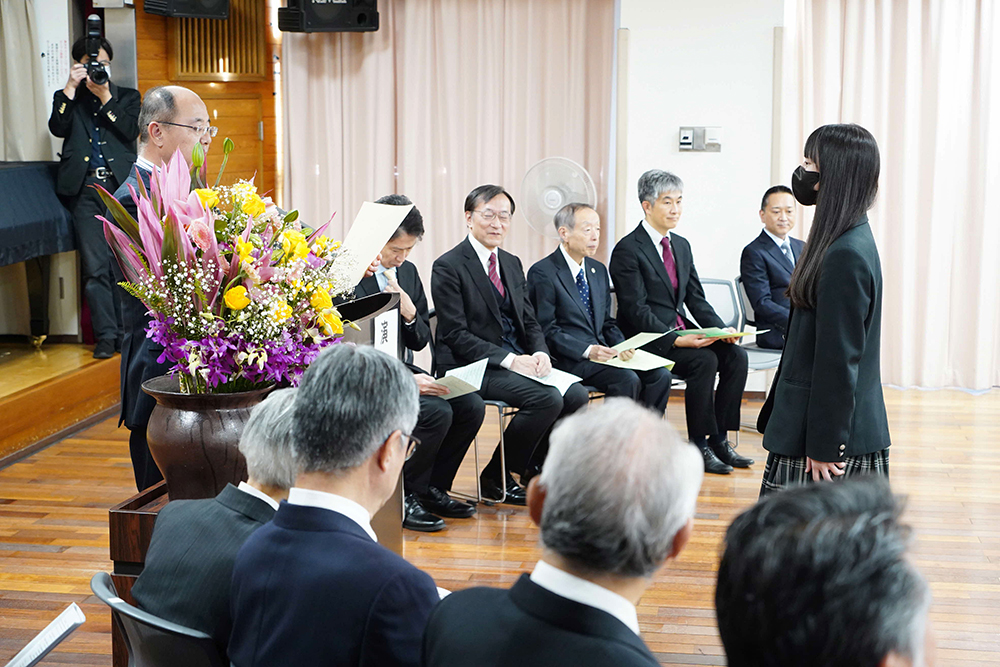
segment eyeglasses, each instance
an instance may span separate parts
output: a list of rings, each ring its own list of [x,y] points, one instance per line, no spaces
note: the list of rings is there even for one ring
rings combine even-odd
[[[409,434],[400,433],[401,438],[405,445],[405,457],[404,461],[408,461],[413,455],[421,443],[419,439]]]
[[[480,215],[485,221],[490,222],[498,218],[502,222],[507,222],[511,219],[511,214],[505,211],[497,212],[490,209],[486,209],[484,210],[476,210],[475,213],[479,213]]]
[[[198,137],[201,138],[206,133],[208,133],[209,137],[213,138],[217,135],[218,127],[209,125],[202,127],[195,126],[163,121],[156,121],[162,124],[187,128],[192,130],[197,133]]]

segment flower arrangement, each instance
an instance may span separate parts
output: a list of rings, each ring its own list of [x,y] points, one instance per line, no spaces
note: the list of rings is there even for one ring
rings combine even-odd
[[[241,180],[229,186],[218,185],[234,143],[225,139],[223,163],[213,187],[204,187],[204,154],[197,143],[191,172],[179,150],[163,168],[152,175],[148,193],[140,180],[138,190],[129,187],[138,212],[137,221],[104,188],[99,190],[117,225],[102,217],[105,235],[125,275],[124,289],[147,305],[152,320],[146,335],[165,348],[157,361],[172,363],[171,373],[179,375],[181,390],[187,393],[224,393],[250,390],[273,383],[294,385],[323,348],[341,338],[344,325],[332,299],[353,289],[344,251],[323,233],[329,223],[312,232],[300,225],[297,212],[282,213],[268,198],[260,196],[252,182]]]

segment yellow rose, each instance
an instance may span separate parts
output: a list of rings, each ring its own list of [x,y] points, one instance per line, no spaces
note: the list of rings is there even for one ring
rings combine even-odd
[[[323,312],[319,318],[319,322],[324,328],[328,335],[343,335],[343,323],[339,316],[334,312]]]
[[[253,245],[248,241],[245,242],[237,238],[235,246],[236,251],[241,261],[249,261],[251,259],[251,253],[253,249]]]
[[[213,208],[218,204],[219,200],[218,194],[213,189],[207,188],[194,189],[205,208]]]
[[[293,312],[292,308],[286,302],[282,302],[273,306],[271,314],[274,320],[279,323],[284,322],[292,316]]]
[[[243,212],[247,213],[254,217],[262,215],[266,211],[266,206],[262,199],[256,194],[252,194],[243,201],[242,206]]]
[[[227,306],[233,310],[241,310],[250,304],[250,300],[247,295],[247,291],[245,287],[241,285],[228,289],[224,296],[224,300]]]
[[[319,312],[333,307],[332,300],[328,292],[324,290],[318,290],[311,296],[310,301],[311,305]]]

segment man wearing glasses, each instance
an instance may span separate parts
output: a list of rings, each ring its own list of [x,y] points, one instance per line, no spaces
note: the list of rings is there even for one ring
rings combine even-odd
[[[499,445],[481,476],[483,496],[499,500],[506,489],[506,503],[525,505],[526,491],[515,482],[510,472],[518,472],[524,485],[543,462],[550,428],[560,416],[574,412],[588,402],[587,392],[579,383],[572,385],[563,396],[555,388],[538,383],[529,377],[543,377],[551,371],[551,363],[544,337],[531,304],[520,259],[499,248],[506,236],[515,207],[512,196],[499,185],[482,185],[470,192],[465,201],[465,221],[469,231],[468,237],[433,263],[431,289],[438,319],[435,348],[438,371],[442,372],[486,358],[489,362],[480,393],[486,400],[500,400],[518,408],[504,432],[508,470],[501,470]]]
[[[180,86],[164,86],[148,90],[139,113],[139,155],[127,179],[113,194],[134,218],[138,213],[128,188],[129,184],[138,191],[139,178],[148,190],[153,169],[158,169],[179,150],[190,164],[194,145],[200,142],[207,153],[217,129],[210,125],[207,107],[197,94]],[[163,348],[146,337],[145,331],[149,323],[146,307],[136,298],[119,289],[124,329],[121,366],[121,419],[130,431],[130,451],[137,488],[142,491],[161,480],[162,476],[150,454],[146,440],[146,429],[155,401],[140,389],[144,381],[167,373],[169,365],[156,362]],[[112,262],[115,283],[125,281],[117,262]],[[104,216],[113,221],[112,215],[108,211]]]
[[[99,40],[98,60],[108,78],[95,76],[104,83],[95,83],[88,74],[88,37],[75,41],[71,51],[74,61],[65,87],[55,92],[49,126],[51,134],[64,139],[57,178],[57,193],[65,199],[67,207],[73,214],[75,241],[80,258],[83,290],[89,308],[96,346],[93,355],[97,359],[111,358],[121,345],[121,326],[113,294],[111,258],[101,222],[95,217],[104,213],[105,208],[96,190],[91,186],[97,184],[112,192],[125,180],[136,157],[134,143],[138,134],[137,120],[140,112],[140,93],[135,89],[118,86],[109,80],[113,55],[112,45],[103,39]]]

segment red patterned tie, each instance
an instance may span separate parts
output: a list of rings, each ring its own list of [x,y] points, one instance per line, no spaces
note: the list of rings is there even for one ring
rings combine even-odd
[[[663,263],[673,288],[676,293],[679,284],[675,260],[671,249],[669,237],[665,235],[661,240]],[[686,328],[678,308],[677,323],[677,329],[682,330]]]
[[[489,278],[501,297],[505,296],[504,288],[497,269],[497,258],[496,253],[491,253],[488,262],[489,271],[488,269]]]

